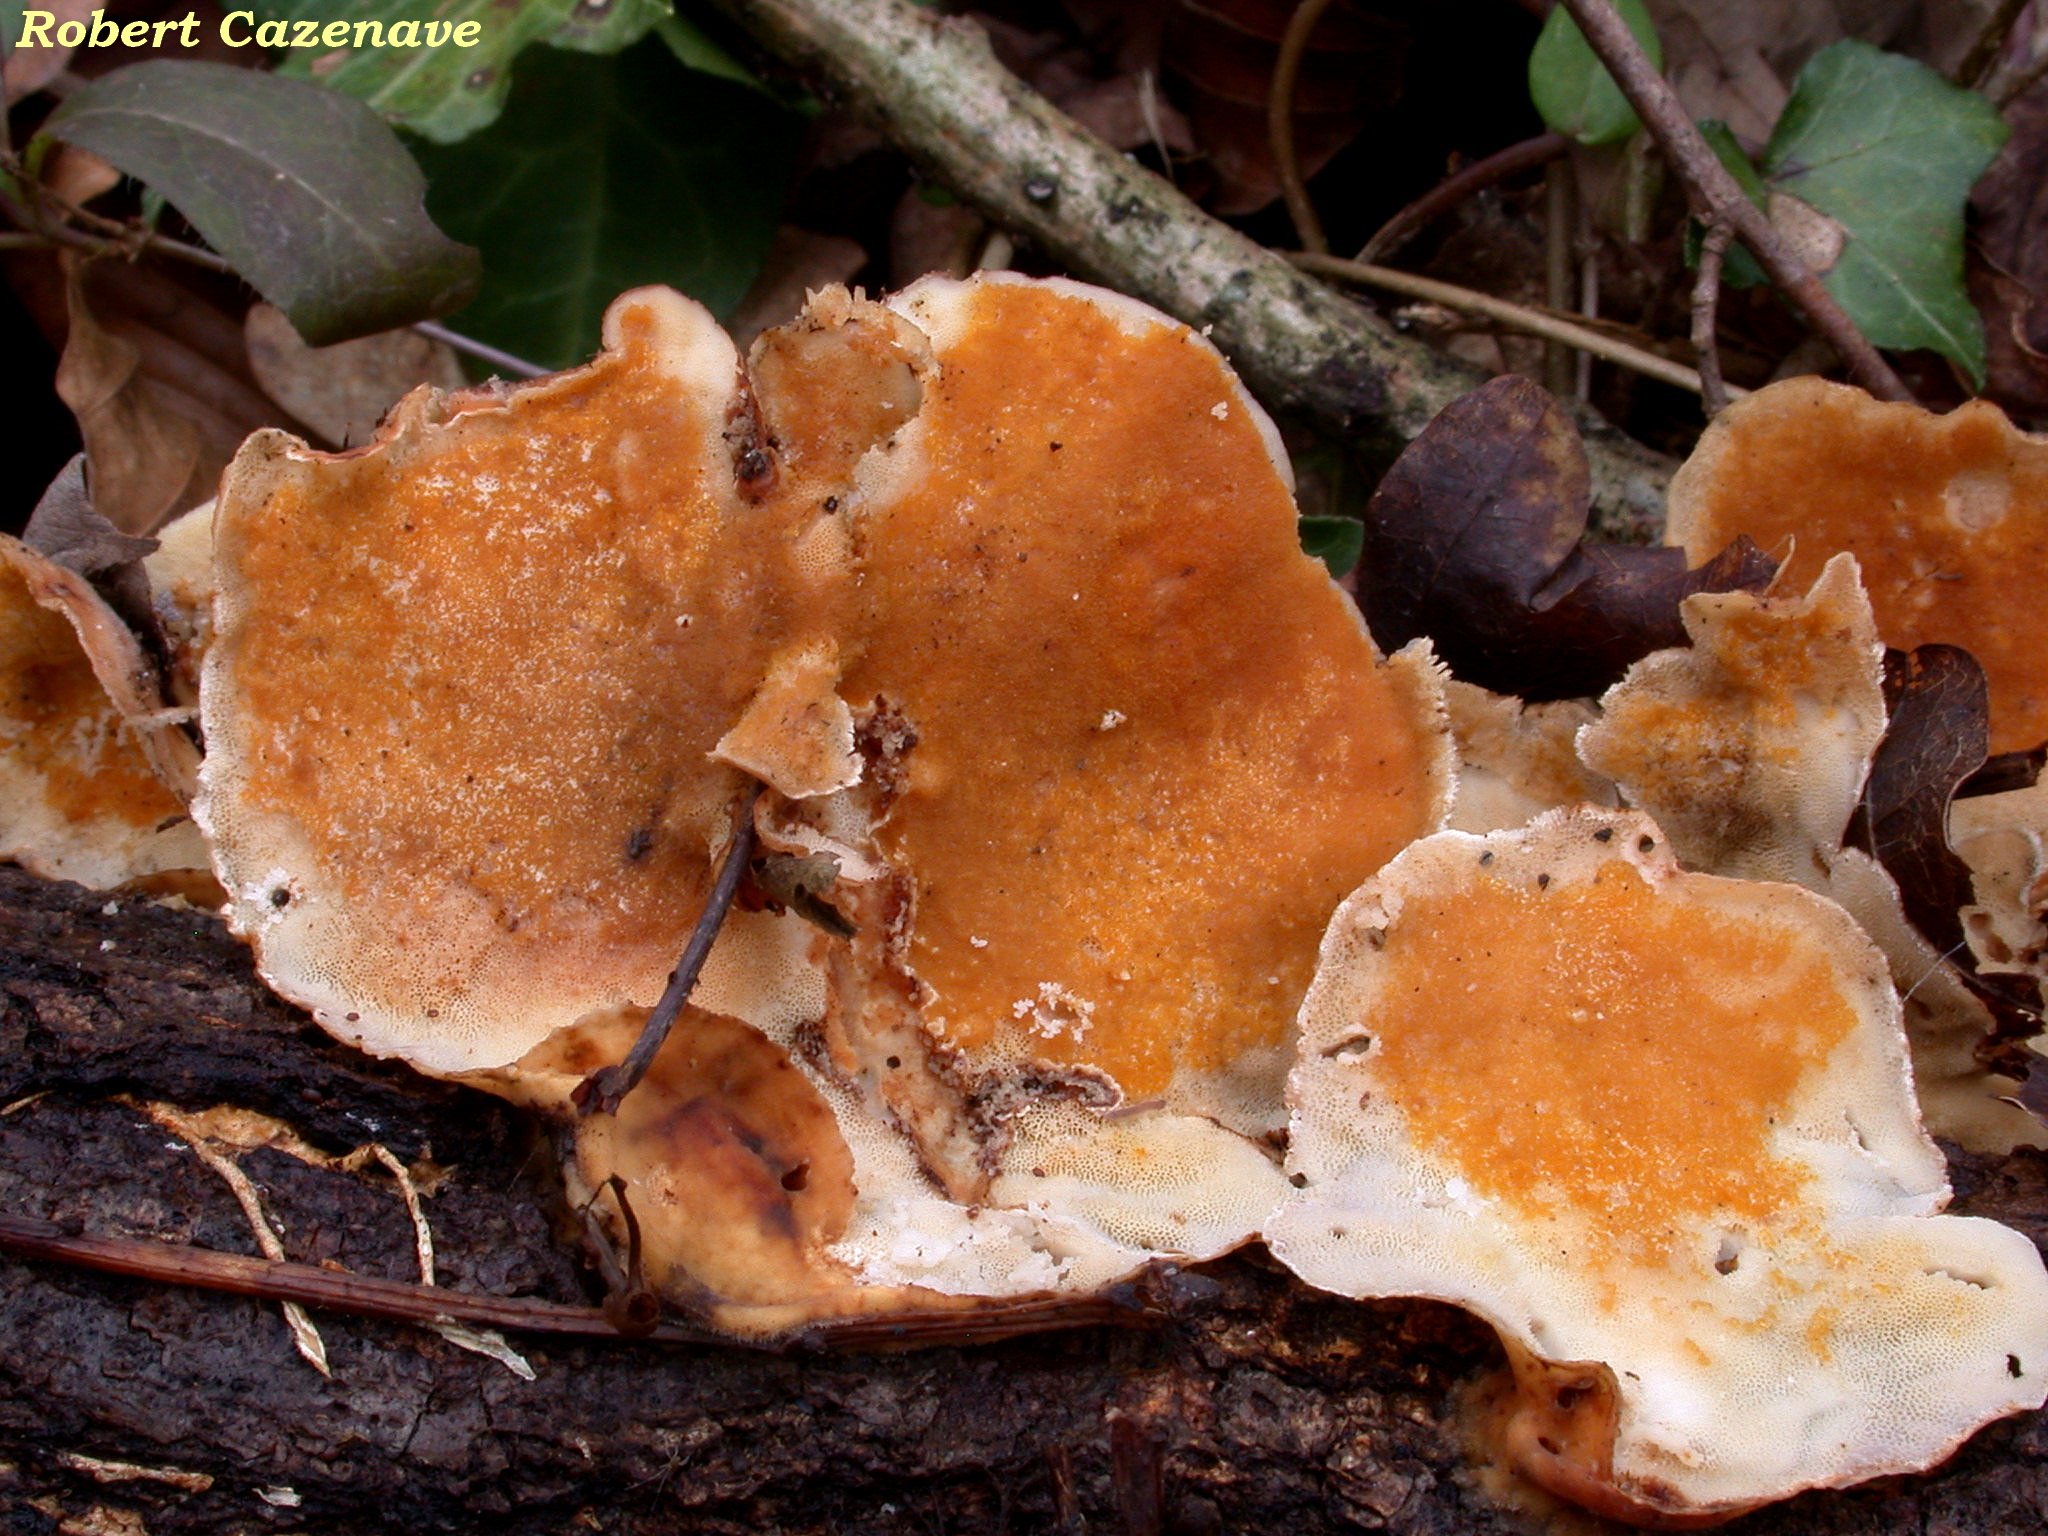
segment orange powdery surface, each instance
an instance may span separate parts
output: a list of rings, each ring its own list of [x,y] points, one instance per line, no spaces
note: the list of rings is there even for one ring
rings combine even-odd
[[[1801,1203],[1809,1174],[1771,1147],[1771,1127],[1802,1084],[1857,1025],[1832,961],[1792,926],[1703,904],[1661,901],[1640,874],[1617,862],[1583,883],[1556,890],[1485,876],[1454,895],[1412,898],[1386,940],[1384,981],[1370,1026],[1379,1041],[1372,1076],[1394,1097],[1422,1148],[1453,1165],[1476,1190],[1539,1217],[1571,1213],[1626,1257],[1651,1260],[1707,1219],[1770,1227]]]
[[[410,402],[376,448],[338,458],[280,449],[258,492],[229,488],[221,532],[232,600],[238,815],[275,816],[296,826],[333,893],[426,965],[434,936],[480,922],[538,956],[576,951],[578,965],[661,976],[700,905],[708,844],[723,835],[725,772],[708,773],[705,756],[745,700],[782,625],[783,603],[735,551],[742,533],[728,454],[704,451],[723,431],[725,394],[678,387],[653,309],[621,305],[618,345],[588,367],[500,402],[483,391],[452,399],[441,422],[418,418],[433,407]],[[460,991],[468,947],[457,944],[424,992]]]
[[[890,698],[916,729],[906,788],[881,832],[883,854],[916,881],[909,964],[933,994],[924,1016],[948,1043],[978,1056],[1091,1065],[1109,1072],[1133,1101],[1163,1094],[1178,1071],[1222,1071],[1252,1048],[1283,1046],[1314,966],[1317,938],[1337,900],[1440,817],[1422,704],[1378,657],[1355,614],[1296,544],[1294,506],[1241,391],[1214,353],[1184,326],[1130,322],[1052,288],[987,282],[937,338],[942,367],[923,401],[918,472],[873,505],[864,524],[863,657],[846,682],[848,699]]]
[[[183,808],[154,773],[95,674],[74,630],[64,617],[35,603],[25,580],[12,565],[0,560],[0,581],[7,589],[0,616],[0,743],[38,786],[51,811],[74,825],[110,821],[137,829],[153,829],[167,819],[183,816]]]
[[[1973,401],[1942,417],[1913,406],[1875,402],[1855,389],[1798,378],[1737,403],[1711,430],[1673,487],[1672,534],[1695,559],[1746,533],[1774,555],[1790,555],[1794,585],[1810,582],[1830,554],[1843,549],[1855,554],[1885,642],[1905,649],[1936,642],[1963,646],[1983,664],[1990,684],[1993,752],[2026,748],[2048,738],[2048,670],[2042,667],[2043,572],[2048,570],[2048,443],[2018,432],[1994,406]]]

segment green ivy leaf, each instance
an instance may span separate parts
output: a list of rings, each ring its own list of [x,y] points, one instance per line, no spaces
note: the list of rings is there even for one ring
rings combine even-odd
[[[676,59],[688,68],[766,92],[766,88],[755,74],[698,26],[678,15],[670,12],[659,20],[654,29]]]
[[[259,18],[315,22],[382,23],[384,44],[375,44],[366,30],[362,47],[293,49],[280,55],[279,73],[313,80],[363,100],[391,122],[434,142],[453,143],[494,122],[505,104],[515,58],[537,41],[581,52],[613,53],[634,43],[671,12],[666,0],[399,0],[253,0]],[[456,26],[469,21],[479,23],[478,41],[471,47],[390,45],[396,27],[411,22],[422,37],[428,21]]]
[[[1610,144],[1627,138],[1640,127],[1636,114],[1566,9],[1561,4],[1552,8],[1529,59],[1529,91],[1536,108],[1551,129],[1586,145]],[[1661,43],[1642,0],[1616,0],[1616,9],[1656,68],[1662,68]]]
[[[478,252],[449,240],[425,214],[421,172],[391,129],[363,104],[341,94],[266,73],[208,62],[151,60],[116,70],[73,92],[43,124],[41,134],[93,152],[163,196],[269,301],[284,310],[305,340],[322,346],[443,313],[461,304],[477,284]]]
[[[1358,564],[1363,549],[1364,525],[1357,519],[1339,516],[1304,516],[1299,519],[1299,539],[1304,552],[1323,561],[1334,579],[1341,579]]]
[[[1916,62],[1849,39],[1817,53],[1801,73],[1762,159],[1774,224],[1810,230],[1826,287],[1874,345],[1898,348],[1932,348],[1955,362],[1980,386],[1986,369],[1983,327],[1963,285],[1963,216],[1968,193],[2008,135],[1991,104]]]
[[[723,316],[745,295],[774,232],[802,121],[753,90],[678,68],[662,43],[650,40],[625,53],[604,58],[541,49],[522,64],[505,115],[489,129],[454,146],[422,148],[431,209],[447,228],[483,250],[484,279],[476,300],[460,317],[462,330],[540,364],[568,367],[596,350],[603,308],[623,289],[640,284],[669,283]]]

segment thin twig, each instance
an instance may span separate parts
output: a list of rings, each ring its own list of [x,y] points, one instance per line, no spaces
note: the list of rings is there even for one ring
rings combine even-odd
[[[0,192],[0,214],[27,234],[27,238],[8,240],[9,246],[62,246],[90,254],[133,260],[145,253],[161,254],[223,275],[236,275],[232,264],[216,253],[69,205],[64,219],[51,220],[23,207],[13,199]],[[72,217],[83,218],[97,225],[112,227],[115,233],[95,234],[67,222]],[[65,202],[41,188],[41,197],[54,201]]]
[[[543,376],[552,371],[465,335],[433,321],[419,321],[411,328],[418,333],[442,343],[457,352],[490,364],[515,377],[532,378]]]
[[[1734,232],[1724,221],[1709,225],[1703,239],[1692,296],[1692,334],[1702,386],[1701,393],[1705,412],[1710,420],[1726,408],[1730,396],[1721,370],[1718,346],[1718,305],[1724,257]]]
[[[1564,153],[1570,143],[1563,135],[1548,132],[1507,147],[1461,168],[1391,216],[1362,247],[1355,259],[1368,263],[1382,262],[1434,221],[1478,192],[1510,176],[1540,166]]]
[[[452,1323],[617,1343],[641,1342],[749,1349],[772,1353],[815,1350],[858,1352],[990,1343],[1040,1333],[1102,1327],[1152,1328],[1161,1316],[1142,1279],[1099,1296],[1048,1296],[978,1302],[961,1308],[828,1319],[781,1338],[751,1339],[668,1322],[639,1335],[623,1334],[600,1308],[450,1290],[296,1263],[225,1253],[170,1241],[67,1234],[53,1222],[0,1213],[0,1253],[134,1278],[430,1327]]]
[[[1880,399],[1910,401],[1910,392],[1812,272],[1803,264],[1710,148],[1666,81],[1662,79],[1608,0],[1561,0],[1671,163],[1703,224],[1727,222],[1789,302],[1836,348],[1854,380]]]
[[[1570,163],[1554,161],[1546,167],[1545,230],[1545,301],[1552,311],[1570,310],[1573,297],[1574,234],[1578,218],[1576,177]],[[1545,340],[1544,372],[1546,385],[1560,400],[1571,394],[1576,372],[1571,346],[1552,336]]]
[[[490,1296],[361,1275],[311,1265],[225,1253],[174,1242],[66,1234],[52,1223],[0,1214],[0,1251],[115,1274],[428,1326],[447,1320],[513,1330],[616,1340],[622,1337],[601,1310],[528,1298]],[[669,1324],[649,1335],[660,1342],[707,1344],[730,1342],[704,1330]]]
[[[1985,94],[2001,109],[2031,89],[2044,75],[2048,75],[2048,52],[2044,52],[2041,56],[2008,74],[2000,71],[1984,88]]]
[[[1268,94],[1268,124],[1270,147],[1282,193],[1302,247],[1313,253],[1329,253],[1328,242],[1308,194],[1299,165],[1293,131],[1294,91],[1301,63],[1312,33],[1332,0],[1302,0],[1289,20],[1281,41]]]
[[[581,1115],[615,1114],[621,1102],[643,1078],[686,1003],[735,898],[742,877],[750,861],[755,840],[754,811],[762,786],[755,780],[744,795],[736,813],[733,834],[707,900],[668,984],[624,1061],[590,1074],[572,1093],[573,1103]]]
[[[1979,88],[1992,73],[2013,27],[2031,0],[2000,0],[1997,10],[1988,20],[1951,76],[1956,84],[1969,89]]]
[[[1505,326],[1580,349],[1589,354],[1694,393],[1702,392],[1702,380],[1695,370],[1553,315],[1489,295],[1398,270],[1313,253],[1291,253],[1290,259],[1303,270],[1369,286],[1481,316]],[[1730,389],[1732,396],[1748,392]]]

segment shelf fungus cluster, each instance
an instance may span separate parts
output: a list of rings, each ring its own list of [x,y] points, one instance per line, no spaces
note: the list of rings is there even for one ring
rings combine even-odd
[[[921,283],[883,304],[831,288],[742,356],[699,307],[664,290],[621,297],[589,366],[525,385],[408,396],[366,447],[334,455],[259,433],[229,468],[212,519],[180,526],[156,559],[164,626],[153,696],[103,702],[120,671],[95,650],[85,595],[63,603],[25,577],[5,635],[16,700],[9,764],[88,753],[50,779],[132,803],[135,828],[176,823],[192,786],[173,704],[196,670],[205,753],[191,815],[262,975],[344,1040],[525,1103],[561,1124],[570,1194],[662,1296],[735,1335],[771,1338],[853,1317],[969,1320],[1097,1292],[1159,1258],[1205,1259],[1258,1238],[1310,1282],[1350,1296],[1438,1296],[1490,1320],[1514,1364],[1496,1422],[1514,1464],[1565,1498],[1644,1524],[1708,1523],[1788,1493],[1932,1464],[1975,1426],[2048,1396],[2048,1276],[2024,1237],[1941,1211],[1949,1192],[1913,1084],[1937,1081],[1928,1128],[2010,1146],[2028,1123],[1971,1055],[1982,1009],[1944,974],[1917,1015],[1899,1004],[1938,968],[1879,865],[1843,843],[1886,724],[1876,617],[1848,557],[1782,577],[1772,591],[1687,598],[1688,646],[1640,661],[1606,698],[1529,706],[1447,679],[1424,640],[1383,656],[1350,601],[1298,547],[1289,468],[1271,424],[1202,336],[1129,300],[1072,283],[989,277]],[[2039,975],[2042,822],[2026,790],[1958,836],[1977,879],[1971,941],[1995,964]],[[738,891],[698,969],[676,959]],[[1964,522],[1998,499],[1965,469]],[[115,883],[69,853],[43,867]]]

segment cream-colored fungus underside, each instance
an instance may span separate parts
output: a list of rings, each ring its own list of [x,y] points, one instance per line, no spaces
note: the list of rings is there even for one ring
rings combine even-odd
[[[1923,1111],[1931,1128],[1976,1150],[2003,1150],[2041,1138],[2038,1123],[2006,1098],[2017,1085],[1979,1065],[1973,1048],[1994,1025],[1984,1006],[1906,918],[1895,884],[1878,864],[1841,841],[1885,728],[1880,643],[1853,556],[1835,555],[1804,594],[1782,574],[1768,594],[1704,594],[1687,599],[1681,611],[1692,644],[1643,658],[1601,701],[1601,717],[1579,735],[1581,756],[1663,827],[1679,860],[1688,868],[1737,878],[1791,881],[1823,894],[1848,909],[1884,953],[1904,1005]]]
[[[102,684],[71,619],[36,594],[70,573],[59,571],[12,539],[0,538],[0,858],[12,859],[40,875],[107,889],[164,871],[206,868],[206,848],[183,805],[154,770],[139,733]]]
[[[275,432],[252,437],[226,475],[217,515],[217,635],[206,660],[204,716],[209,745],[199,817],[212,837],[236,928],[254,939],[266,978],[342,1036],[442,1073],[504,1064],[588,1010],[656,996],[700,907],[742,777],[706,760],[797,623],[771,569],[784,529],[739,498],[724,433],[738,393],[737,358],[707,313],[671,292],[647,290],[622,298],[606,317],[606,351],[587,367],[515,390],[408,396],[367,450],[326,456]]]
[[[1975,902],[1964,910],[1965,933],[1983,970],[2034,977],[2037,986],[2048,973],[2048,809],[2048,782],[2023,789],[1955,801],[1950,808],[1950,842],[1971,868]]]
[[[1521,825],[1544,810],[1581,803],[1613,806],[1617,799],[1615,785],[1580,759],[1576,746],[1579,731],[1598,719],[1597,711],[1583,699],[1532,704],[1451,678],[1445,685],[1445,697],[1458,759],[1457,791],[1450,821],[1450,829],[1478,833]]]
[[[2040,1402],[2048,1388],[2048,1277],[2028,1240],[1990,1222],[1933,1216],[1947,1198],[1942,1159],[1918,1125],[1897,1008],[1881,957],[1843,912],[1801,888],[1681,873],[1652,821],[1583,807],[1483,838],[1449,832],[1414,845],[1338,910],[1304,1012],[1288,1167],[1304,1184],[1266,1229],[1274,1253],[1311,1283],[1354,1296],[1433,1296],[1469,1307],[1539,1360],[1604,1364],[1619,1412],[1611,1433],[1561,1469],[1539,1452],[1538,1478],[1638,1515],[1732,1511],[1795,1491],[1928,1464],[1986,1419]]]
[[[1769,594],[1699,594],[1684,600],[1681,615],[1691,644],[1646,656],[1602,698],[1600,719],[1579,734],[1580,755],[1665,828],[1681,860],[1691,867],[1734,877],[1791,881],[1821,889],[1883,732],[1882,650],[1853,557],[1832,558],[1805,591],[1781,573]]]
[[[1943,415],[1913,405],[1878,402],[1854,387],[1803,377],[1779,382],[1736,403],[1716,417],[1671,486],[1666,539],[1700,562],[1743,533],[1786,562],[1786,574],[1804,583],[1838,550],[1856,555],[1884,641],[1903,650],[1934,642],[1962,645],[1984,666],[1990,686],[1992,752],[2023,749],[2048,739],[2048,674],[2040,664],[2045,639],[2039,627],[2048,577],[2048,440],[2022,433],[1988,402],[1972,401]]]

